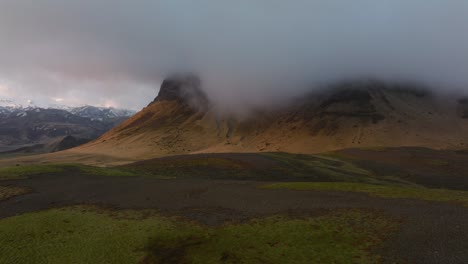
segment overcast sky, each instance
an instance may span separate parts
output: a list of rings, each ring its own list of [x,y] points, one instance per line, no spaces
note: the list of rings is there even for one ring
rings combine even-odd
[[[239,0],[235,1],[199,0],[0,0],[0,98],[30,99],[38,103],[83,104],[104,105],[138,109],[144,106],[154,98],[164,77],[177,72],[192,72],[200,75],[205,89],[211,98],[221,105],[232,107],[275,101],[285,97],[296,96],[322,83],[351,78],[377,78],[387,80],[401,79],[424,82],[440,90],[468,92],[468,1],[458,0],[316,0]]]

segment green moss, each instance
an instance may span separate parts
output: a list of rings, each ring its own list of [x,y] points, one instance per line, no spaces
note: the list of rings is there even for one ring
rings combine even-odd
[[[76,207],[64,209],[57,209],[23,215],[0,220],[0,263],[138,263],[142,261],[149,263],[309,263],[379,263],[379,256],[370,254],[370,249],[379,245],[386,237],[382,234],[389,234],[398,227],[398,222],[375,212],[355,211],[344,211],[313,218],[295,219],[276,217],[255,220],[244,224],[231,224],[217,228],[211,228],[156,215],[154,211],[103,211],[95,208]]]
[[[0,263],[138,263],[145,255],[145,247],[151,237],[156,236],[167,239],[176,239],[187,232],[192,234],[197,232],[196,228],[178,224],[167,219],[155,217],[139,220],[124,218],[114,218],[110,215],[89,211],[81,211],[77,209],[69,209],[65,210],[53,210],[37,213],[33,213],[6,219],[0,221]]]
[[[241,163],[234,160],[227,159],[223,158],[210,157],[202,158],[194,158],[190,157],[192,158],[183,159],[165,160],[161,160],[153,165],[157,166],[157,165],[166,167],[167,168],[179,168],[188,167],[192,168],[197,167],[208,167],[216,169],[241,169],[245,167]]]
[[[78,168],[82,174],[94,176],[113,177],[135,177],[140,176],[145,177],[149,177],[161,179],[172,179],[173,177],[168,176],[157,171],[153,171],[146,168],[140,168],[118,167],[103,167],[87,166],[79,165]]]
[[[459,191],[439,189],[419,188],[410,187],[388,186],[354,183],[342,183],[324,182],[320,183],[316,182],[294,182],[292,183],[280,183],[267,185],[262,187],[268,189],[281,189],[304,190],[333,191],[360,192],[369,194],[373,196],[388,198],[403,198],[418,199],[430,201],[459,202],[468,207],[468,192],[464,191]]]
[[[57,173],[64,172],[65,168],[63,166],[51,165],[29,165],[25,166],[21,166],[9,167],[0,168],[0,180],[13,179],[18,179],[25,178],[32,175],[44,174],[51,173]]]
[[[282,168],[287,178],[295,180],[318,181],[341,181],[354,182],[377,183],[382,183],[387,182],[385,178],[375,176],[372,172],[357,166],[350,162],[334,157],[331,155],[309,155],[282,153],[267,153],[265,154],[261,154],[278,162],[278,166]]]
[[[101,176],[123,177],[130,177],[142,175],[137,172],[129,169],[113,168],[96,167],[92,166],[81,166],[83,165],[77,167],[82,171],[80,172],[88,175]]]
[[[190,157],[181,157],[174,159],[161,159],[143,163],[136,164],[120,167],[122,169],[126,169],[134,171],[146,176],[170,179],[175,178],[194,178],[223,179],[227,178],[236,179],[247,179],[259,174],[257,169],[248,167],[244,162],[224,158],[212,157],[200,157],[192,156]]]
[[[135,169],[124,168],[116,167],[106,168],[102,167],[88,166],[76,164],[51,164],[49,165],[28,165],[18,166],[12,167],[0,168],[0,180],[17,179],[22,179],[37,175],[46,174],[62,174],[65,176],[70,173],[79,174],[99,176],[128,177],[149,175],[146,171],[139,171]]]
[[[379,236],[380,232],[392,232],[396,226],[395,222],[389,220],[378,214],[366,213],[355,211],[351,212],[333,214],[315,218],[303,219],[290,219],[282,217],[275,217],[258,220],[242,225],[230,225],[220,229],[206,242],[192,247],[187,250],[187,263],[317,263],[379,263],[379,256],[371,255],[368,249],[381,243],[384,237]]]

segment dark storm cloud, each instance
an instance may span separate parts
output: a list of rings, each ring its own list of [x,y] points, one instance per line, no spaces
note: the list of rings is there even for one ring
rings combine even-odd
[[[82,102],[99,103],[110,101],[129,107],[139,107],[149,102],[164,77],[176,72],[192,72],[199,74],[210,97],[227,107],[276,101],[285,97],[296,96],[319,84],[350,78],[376,78],[388,80],[401,79],[424,82],[442,90],[468,90],[468,2],[453,0],[363,0],[347,1],[337,0],[317,1],[241,0],[237,1],[193,0],[126,1],[122,0],[40,0],[0,0],[0,84],[19,94],[29,94],[33,96],[59,97]]]

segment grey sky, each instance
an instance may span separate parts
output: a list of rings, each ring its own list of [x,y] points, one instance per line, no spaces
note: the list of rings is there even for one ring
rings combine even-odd
[[[0,97],[30,98],[45,103],[56,99],[65,104],[93,104],[110,105],[138,109],[152,100],[164,76],[177,72],[194,72],[199,74],[210,97],[228,108],[272,102],[286,97],[299,95],[318,84],[349,78],[378,78],[388,80],[401,79],[424,82],[441,90],[458,90],[468,93],[468,1],[448,0],[324,0],[320,1],[298,0],[246,0],[230,1],[208,0],[79,0],[0,0]]]

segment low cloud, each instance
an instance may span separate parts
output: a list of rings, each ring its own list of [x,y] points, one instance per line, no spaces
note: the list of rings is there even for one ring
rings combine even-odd
[[[44,0],[40,1],[16,0],[2,0],[0,6],[0,85],[9,87],[16,96],[28,96],[36,98],[63,98],[66,103],[105,104],[110,101],[121,107],[140,108],[152,100],[164,77],[179,72],[191,72],[199,75],[207,94],[217,103],[229,109],[274,102],[298,95],[326,83],[345,79],[372,78],[387,80],[408,80],[422,82],[441,91],[453,91],[468,92],[468,2],[452,0],[402,0],[384,1],[362,0],[350,1],[332,0],[314,1],[300,0],[282,1],[276,0],[240,1],[190,0],[133,1],[117,0]]]

